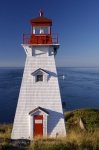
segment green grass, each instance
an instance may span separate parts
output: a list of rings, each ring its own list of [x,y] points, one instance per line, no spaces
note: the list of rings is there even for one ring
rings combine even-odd
[[[66,123],[67,131],[71,129],[78,128],[79,128],[79,119],[81,118],[84,124],[87,131],[93,131],[97,129],[99,129],[99,109],[78,109],[80,110],[76,110],[72,112],[66,112],[65,115],[65,119]]]
[[[65,112],[65,117],[67,134],[66,138],[62,138],[52,139],[53,138],[48,139],[44,138],[44,139],[39,138],[34,140],[29,147],[23,148],[18,147],[14,144],[10,143],[8,139],[10,139],[12,126],[11,124],[1,124],[0,127],[0,150],[20,150],[24,149],[29,150],[99,150],[99,110],[97,109],[78,109],[80,110],[76,110],[69,112]],[[79,119],[81,118],[84,124],[85,128],[85,130],[82,130],[79,125]]]

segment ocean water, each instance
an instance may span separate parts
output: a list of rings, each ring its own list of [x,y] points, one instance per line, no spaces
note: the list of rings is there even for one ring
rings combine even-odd
[[[80,108],[99,108],[99,68],[57,68],[58,74],[59,76],[59,80],[61,95],[64,109],[68,111],[68,110],[72,110]],[[0,68],[0,122],[3,123],[9,122],[13,122],[14,117],[17,103],[18,97],[19,92],[22,78],[23,72],[23,68]],[[61,75],[64,75],[65,78],[63,79]]]

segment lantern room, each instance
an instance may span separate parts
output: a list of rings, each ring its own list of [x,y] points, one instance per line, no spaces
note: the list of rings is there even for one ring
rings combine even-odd
[[[44,17],[44,15],[42,11],[40,11],[39,16],[38,18],[35,18],[31,20],[32,30],[32,34],[37,34],[35,35],[40,34],[51,34],[51,32],[52,20]]]
[[[51,29],[52,24],[52,20],[45,17],[44,18],[44,14],[43,11],[40,11],[39,13],[39,17],[31,19],[30,24],[31,22],[31,30],[32,28],[30,36],[28,33],[28,35],[24,34],[23,37],[23,44],[58,44],[58,38],[57,34],[52,34]]]

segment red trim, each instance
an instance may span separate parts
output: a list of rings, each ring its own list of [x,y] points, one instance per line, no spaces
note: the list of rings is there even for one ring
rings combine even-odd
[[[31,25],[35,27],[36,26],[51,26],[53,24],[49,23],[43,23],[45,22],[41,23],[43,22],[39,23],[31,23]]]
[[[39,23],[43,22],[48,23],[52,23],[52,20],[43,16],[42,16],[35,18],[31,19],[31,21],[29,22],[34,23]]]
[[[53,35],[49,34],[23,34],[23,44],[58,44],[58,35],[56,34],[51,34]]]

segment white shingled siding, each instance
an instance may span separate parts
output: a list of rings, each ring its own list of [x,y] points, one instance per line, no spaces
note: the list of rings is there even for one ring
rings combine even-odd
[[[37,47],[35,46],[32,48],[27,45],[23,45],[27,55],[25,67],[23,77],[20,91],[19,96],[14,123],[11,138],[14,139],[19,139],[21,138],[30,139],[32,136],[31,132],[33,131],[31,128],[30,122],[32,122],[30,118],[29,112],[38,107],[39,106],[46,109],[49,113],[49,115],[47,121],[47,135],[51,137],[56,137],[57,132],[59,135],[60,136],[65,136],[66,134],[65,126],[64,121],[62,106],[61,100],[59,87],[57,74],[54,56],[48,51],[53,51],[53,46],[39,46]],[[35,80],[34,81],[35,76],[31,75],[31,73],[38,69],[41,68],[50,72],[50,74],[46,82],[46,76],[45,79],[43,82],[34,82]]]

